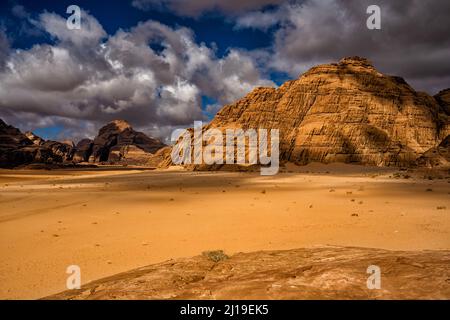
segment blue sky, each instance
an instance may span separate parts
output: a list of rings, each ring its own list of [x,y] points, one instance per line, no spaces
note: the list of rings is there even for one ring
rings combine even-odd
[[[215,0],[211,2],[200,0],[146,0],[112,1],[74,0],[42,1],[6,0],[0,3],[0,118],[24,130],[32,130],[46,138],[56,139],[92,137],[104,123],[121,117],[139,129],[151,135],[166,138],[174,128],[191,126],[194,120],[209,121],[222,106],[234,102],[257,86],[277,86],[289,79],[295,79],[313,65],[339,61],[342,57],[358,55],[370,59],[380,72],[402,76],[416,89],[433,94],[450,86],[450,53],[449,20],[450,2],[443,0],[420,1],[416,0],[378,0],[382,13],[382,29],[376,31],[368,30],[366,26],[368,0]],[[69,32],[65,26],[66,8],[74,3],[82,9],[82,28],[80,32]]]
[[[107,4],[103,1],[82,0],[78,1],[69,0],[17,1],[9,0],[1,2],[0,7],[2,14],[2,24],[7,27],[9,34],[13,40],[12,45],[17,48],[28,48],[37,43],[50,40],[48,35],[32,36],[20,33],[21,18],[14,16],[12,8],[17,5],[21,5],[32,15],[36,16],[44,11],[54,12],[62,16],[68,16],[65,9],[72,4],[76,4],[97,18],[100,23],[108,34],[114,34],[119,28],[126,29],[133,27],[140,21],[155,20],[170,26],[186,26],[194,31],[198,42],[204,42],[209,45],[216,43],[219,57],[223,55],[229,47],[238,47],[251,50],[270,46],[272,41],[271,30],[265,31],[254,29],[240,29],[234,28],[234,23],[219,13],[209,13],[197,18],[181,17],[169,12],[165,12],[154,10],[144,11],[133,7],[130,1],[112,1]]]

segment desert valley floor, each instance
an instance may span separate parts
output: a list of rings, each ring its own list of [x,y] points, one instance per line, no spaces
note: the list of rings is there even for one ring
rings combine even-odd
[[[66,290],[66,267],[73,264],[81,266],[83,284],[132,269],[173,259],[196,256],[207,250],[221,250],[230,255],[240,252],[310,248],[329,245],[411,251],[424,250],[450,250],[450,181],[448,176],[425,178],[422,173],[410,174],[392,169],[383,169],[344,165],[312,165],[297,167],[291,165],[275,176],[265,177],[256,172],[190,172],[178,170],[111,169],[59,170],[0,170],[0,177],[0,298],[7,299],[23,298],[29,299],[40,298]]]

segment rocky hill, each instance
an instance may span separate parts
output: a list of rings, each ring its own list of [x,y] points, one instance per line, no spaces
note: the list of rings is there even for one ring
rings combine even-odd
[[[7,124],[2,120],[0,118],[0,167],[12,168],[21,165],[32,163],[61,163],[71,158],[73,148],[63,143],[52,141],[45,141],[31,133],[23,134],[16,128]]]
[[[407,166],[416,165],[419,158],[429,150],[438,146],[450,133],[449,95],[450,90],[445,90],[434,97],[422,92],[417,92],[400,77],[385,75],[377,71],[367,59],[357,57],[343,58],[339,63],[326,64],[313,67],[296,80],[286,82],[278,88],[257,88],[235,103],[223,107],[204,129],[215,128],[223,129],[230,128],[275,128],[280,130],[280,156],[281,160],[304,164],[315,161],[324,163],[337,162],[354,163],[381,166]],[[422,164],[430,164],[434,161],[421,161]],[[165,164],[170,164],[170,160],[166,159]]]
[[[89,162],[118,162],[136,164],[147,164],[151,159],[153,154],[160,149],[165,146],[162,142],[156,139],[148,137],[144,133],[135,131],[128,122],[121,120],[116,120],[109,123],[100,129],[98,134],[92,142],[92,152],[89,157]]]
[[[8,125],[0,119],[0,167],[10,168],[33,163],[56,164],[71,164],[89,161],[93,163],[105,162],[107,163],[134,164],[145,165],[152,164],[153,154],[165,145],[158,140],[148,137],[143,133],[134,131],[132,127],[125,121],[119,120],[114,121],[101,128],[98,135],[94,140],[86,139],[81,140],[76,146],[71,142],[67,142],[47,141],[30,132],[23,133],[18,129]]]

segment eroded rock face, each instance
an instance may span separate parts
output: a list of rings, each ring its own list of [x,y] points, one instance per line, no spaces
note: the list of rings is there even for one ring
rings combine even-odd
[[[72,145],[65,143],[55,141],[51,141],[49,140],[42,143],[43,147],[48,149],[51,150],[52,154],[56,157],[62,159],[55,162],[67,162],[72,160],[74,155],[75,149]]]
[[[8,125],[2,120],[0,118],[0,167],[7,168],[12,168],[21,165],[31,163],[36,161],[43,162],[53,162],[55,159],[50,149],[34,144],[26,135],[20,132],[20,130],[12,126]]]
[[[89,283],[78,290],[70,290],[45,299],[450,299],[450,287],[448,283],[450,276],[450,252],[445,250],[435,251],[392,251],[376,249],[349,247],[315,247],[282,251],[264,251],[248,253],[239,253],[229,257],[220,252],[210,252],[196,257],[169,261],[141,268]],[[379,266],[381,273],[381,289],[371,290],[367,289],[368,269],[372,265]]]
[[[439,93],[434,96],[436,100],[441,106],[446,114],[449,115],[450,115],[450,88],[449,88],[439,92]]]
[[[93,142],[92,153],[89,158],[89,162],[118,162],[132,164],[147,164],[151,159],[154,153],[166,145],[156,139],[148,137],[144,133],[135,131],[125,120],[115,120],[100,129],[98,134]]]
[[[32,141],[34,145],[39,146],[45,149],[48,149],[49,153],[51,153],[53,158],[52,162],[63,162],[72,161],[75,150],[75,147],[72,141],[68,141],[62,142],[47,140],[47,141],[36,135],[32,131],[28,131],[24,133],[28,139]],[[35,161],[42,161],[42,159],[36,158]]]
[[[450,168],[450,136],[447,136],[438,146],[429,150],[422,155],[417,161],[418,165],[421,166],[431,168],[439,167],[440,168]]]
[[[223,131],[228,128],[279,129],[280,135],[280,160],[304,164],[315,161],[324,163],[339,162],[381,166],[413,166],[417,164],[417,159],[429,150],[438,146],[450,133],[450,118],[448,113],[449,97],[450,91],[443,91],[434,98],[425,93],[417,92],[401,78],[385,75],[377,71],[367,59],[356,57],[344,58],[338,63],[320,65],[312,68],[296,80],[286,82],[279,88],[257,88],[235,103],[223,107],[204,129],[217,128]],[[166,159],[160,164],[167,167],[170,163],[170,159]],[[194,169],[209,168],[213,166],[197,165]]]
[[[402,78],[384,75],[377,71],[368,60],[358,57],[344,58],[339,63],[320,65],[312,68],[297,80],[287,82],[277,89],[273,88],[257,88],[236,103],[226,106],[217,114],[208,127],[223,128],[280,128],[280,159],[302,164],[314,161],[323,162],[342,162],[366,164],[380,166],[400,166],[414,164],[416,159],[428,150],[438,145],[450,132],[449,117],[442,112],[442,108],[434,98],[424,93],[416,92]]]
[[[129,164],[151,165],[155,166],[162,160],[161,156],[154,157],[154,154],[165,145],[158,140],[148,137],[143,133],[134,131],[126,121],[118,120],[112,122],[100,129],[99,134],[94,141],[87,139],[83,139],[75,146],[72,141],[61,142],[45,140],[37,136],[31,132],[21,133],[18,129],[8,125],[0,119],[0,167],[14,167],[31,163],[64,164],[78,163],[87,161],[96,162],[124,163]]]
[[[31,132],[21,133],[20,130],[12,126],[8,125],[0,119],[0,167],[11,168],[32,163],[45,163],[49,164],[60,163],[71,160],[74,151],[73,147],[63,143],[54,141],[47,141],[35,135]]]
[[[40,137],[36,135],[32,132],[31,131],[27,131],[26,133],[25,131],[25,136],[30,140],[36,145],[41,145],[46,141]]]
[[[79,141],[75,147],[75,153],[74,151],[73,161],[76,162],[86,162],[90,159],[89,158],[92,153],[93,144],[93,140],[89,139],[83,139]]]

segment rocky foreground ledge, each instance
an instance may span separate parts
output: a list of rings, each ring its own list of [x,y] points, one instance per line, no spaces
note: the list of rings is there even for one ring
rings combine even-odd
[[[249,253],[239,253],[229,257],[220,251],[207,252],[202,255],[191,258],[173,260],[133,270],[86,284],[79,290],[72,290],[44,298],[47,299],[450,299],[450,250],[411,252],[349,247],[315,247],[310,248],[281,251],[264,251]],[[368,290],[366,281],[370,275],[366,273],[369,265],[378,265],[381,270],[381,289]]]

